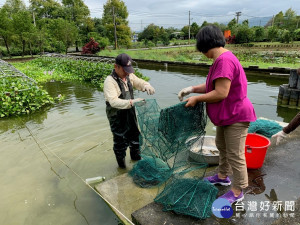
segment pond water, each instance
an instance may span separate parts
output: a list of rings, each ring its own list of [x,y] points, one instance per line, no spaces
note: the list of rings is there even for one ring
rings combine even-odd
[[[73,82],[53,82],[43,85],[52,96],[65,95],[65,100],[61,103],[37,113],[19,118],[0,119],[0,134],[1,153],[0,166],[1,173],[0,198],[0,224],[26,224],[30,225],[51,224],[70,224],[74,225],[91,224],[111,225],[121,223],[118,218],[109,207],[92,189],[85,185],[84,180],[92,177],[103,176],[109,179],[127,172],[118,168],[114,156],[112,148],[112,137],[106,116],[103,93],[90,85]],[[156,95],[148,96],[144,93],[136,91],[134,96],[145,98],[155,98],[162,109],[178,103],[177,93],[182,88],[204,82],[208,70],[195,67],[184,67],[147,64],[139,63],[139,68],[144,75],[150,77],[150,83],[156,88]],[[276,79],[261,75],[247,73],[249,84],[248,89],[249,97],[254,105],[258,117],[264,117],[280,121],[288,122],[297,114],[297,110],[277,107],[278,85],[285,83],[289,80]],[[207,127],[207,134],[211,135],[215,132],[210,122]],[[128,171],[134,165],[127,156]]]

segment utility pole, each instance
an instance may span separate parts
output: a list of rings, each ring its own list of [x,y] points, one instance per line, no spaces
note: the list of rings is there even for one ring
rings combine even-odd
[[[116,24],[115,18],[114,5],[112,9],[113,9],[113,16],[114,30],[115,45],[115,49],[117,49],[117,39]]]
[[[241,16],[241,12],[236,12],[237,20],[237,25],[239,21],[239,16]]]
[[[188,40],[188,44],[190,44],[190,10],[189,12],[189,29]]]
[[[272,28],[274,25],[274,16],[273,14],[272,21]]]

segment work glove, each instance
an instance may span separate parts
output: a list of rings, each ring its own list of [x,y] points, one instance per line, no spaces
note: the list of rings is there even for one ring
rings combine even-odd
[[[191,93],[193,93],[193,88],[194,87],[190,86],[188,87],[187,87],[183,89],[178,93],[178,97],[180,101],[182,101],[184,96],[189,95]]]
[[[276,145],[278,145],[285,137],[286,139],[287,134],[283,131],[279,131],[279,132],[273,135],[273,136],[271,137],[276,139]]]
[[[153,95],[155,93],[155,89],[149,84],[146,84],[143,89],[143,91],[146,91],[148,95]]]
[[[145,99],[141,98],[137,98],[135,99],[131,99],[130,103],[131,103],[132,106],[134,106],[138,104],[141,104],[145,103]]]

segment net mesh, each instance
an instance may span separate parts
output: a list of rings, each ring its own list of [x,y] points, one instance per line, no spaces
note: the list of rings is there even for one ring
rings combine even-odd
[[[262,119],[258,119],[255,121],[250,123],[249,130],[248,128],[248,133],[255,133],[263,135],[269,138],[273,137],[271,136],[282,130],[282,126],[276,122],[274,121]]]
[[[211,184],[209,182],[193,178],[177,178],[173,177],[160,194],[158,194],[154,201],[163,205],[163,210],[167,211],[171,210],[177,213],[191,216],[203,219],[207,218],[211,216],[211,210],[212,204],[216,198],[217,192],[218,194],[218,189]]]
[[[133,177],[133,181],[138,185],[142,187],[148,187],[159,186],[159,192],[155,201],[163,205],[163,210],[171,210],[179,214],[190,215],[199,218],[206,218],[210,216],[211,206],[216,197],[217,189],[209,183],[202,180],[205,174],[207,166],[205,159],[195,162],[189,158],[190,148],[196,143],[202,146],[207,122],[207,117],[205,109],[205,103],[199,103],[194,107],[185,107],[185,103],[180,103],[164,109],[160,109],[155,99],[151,99],[136,105],[137,118],[141,133],[140,138],[141,152],[143,159],[137,162],[129,173]]]

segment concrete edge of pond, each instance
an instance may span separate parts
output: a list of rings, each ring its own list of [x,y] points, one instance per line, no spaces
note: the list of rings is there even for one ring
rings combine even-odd
[[[300,127],[292,133],[279,145],[272,144],[269,148],[263,167],[259,169],[248,169],[249,179],[249,187],[255,187],[255,193],[251,193],[252,189],[246,190],[244,202],[251,201],[258,201],[266,200],[269,192],[276,191],[279,200],[286,201],[294,200],[295,204],[294,217],[285,217],[281,216],[276,218],[263,218],[263,215],[259,218],[233,217],[227,220],[217,218],[213,216],[204,220],[200,220],[192,217],[176,214],[170,211],[166,212],[162,210],[162,206],[152,201],[156,196],[158,188],[141,188],[134,184],[131,178],[127,173],[103,182],[97,185],[95,189],[117,207],[127,218],[131,218],[134,224],[145,225],[152,225],[171,224],[175,225],[188,224],[238,224],[263,224],[260,222],[271,222],[273,224],[296,224],[300,216],[300,196],[296,188],[300,186],[299,171],[294,167],[300,157],[300,139],[298,138],[300,134]],[[227,191],[229,187],[219,187],[219,195]],[[214,174],[218,169],[214,168],[207,173],[207,175]],[[282,195],[288,196],[289,199],[282,199]]]

